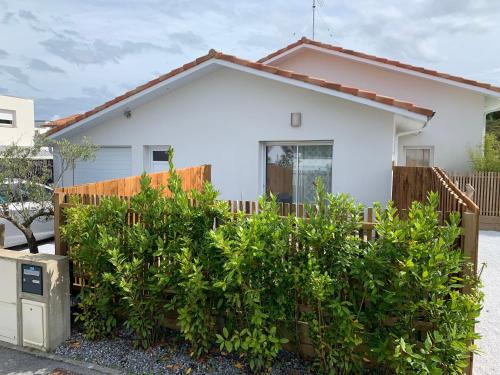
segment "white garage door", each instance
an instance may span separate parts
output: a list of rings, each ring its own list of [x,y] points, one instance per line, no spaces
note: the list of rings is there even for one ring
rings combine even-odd
[[[124,177],[127,177],[131,175],[131,147],[101,147],[96,154],[95,160],[87,162],[78,162],[75,169],[75,185]]]

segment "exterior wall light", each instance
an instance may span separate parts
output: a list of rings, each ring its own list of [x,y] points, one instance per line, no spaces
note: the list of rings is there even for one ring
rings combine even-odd
[[[291,126],[294,127],[300,127],[301,125],[301,112],[294,112],[292,113],[291,114]]]
[[[123,114],[124,114],[124,115],[127,119],[131,118],[132,114],[131,110],[130,109],[126,109],[128,110],[125,110]]]

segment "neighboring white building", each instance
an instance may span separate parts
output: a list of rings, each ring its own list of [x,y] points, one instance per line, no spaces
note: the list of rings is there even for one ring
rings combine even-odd
[[[8,145],[14,143],[23,146],[28,146],[32,144],[35,133],[34,106],[33,100],[29,99],[0,95],[0,145]]]
[[[305,39],[301,40],[255,63],[212,51],[207,55],[135,89],[88,112],[57,121],[58,127],[48,133],[54,138],[67,138],[76,143],[86,136],[101,147],[94,162],[78,164],[73,181],[77,184],[166,169],[164,150],[174,146],[176,167],[204,164],[212,164],[212,181],[224,199],[253,199],[269,190],[277,193],[283,202],[302,202],[312,198],[314,177],[321,176],[331,191],[348,193],[365,204],[390,200],[392,164],[437,165],[447,169],[469,170],[468,149],[481,144],[485,126],[485,113],[500,108],[500,88],[347,51]],[[72,184],[73,177],[68,175],[63,180],[64,185]]]

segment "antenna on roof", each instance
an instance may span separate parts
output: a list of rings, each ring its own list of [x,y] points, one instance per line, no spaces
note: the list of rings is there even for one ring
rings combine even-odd
[[[312,39],[315,40],[315,26],[316,9],[317,5],[320,6],[324,5],[324,0],[313,0],[312,3]]]
[[[316,0],[313,0],[312,9],[312,39],[315,40],[315,20],[316,4]]]

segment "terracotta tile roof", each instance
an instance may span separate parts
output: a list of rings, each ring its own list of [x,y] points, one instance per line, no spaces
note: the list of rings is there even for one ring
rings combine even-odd
[[[74,114],[59,119],[50,121],[46,121],[43,126],[48,127],[57,127],[63,125],[72,120],[78,116],[82,115],[80,114]]]
[[[376,93],[342,85],[291,71],[282,69],[257,62],[241,59],[235,56],[224,54],[211,49],[209,53],[168,73],[146,83],[93,109],[81,114],[72,115],[64,119],[56,120],[59,123],[57,127],[47,132],[49,136],[69,126],[93,115],[121,101],[152,87],[157,84],[195,67],[211,59],[215,59],[225,61],[246,67],[292,79],[358,97],[366,99],[398,108],[431,118],[435,113],[430,109],[417,106],[412,103],[385,96],[376,94]]]
[[[347,49],[341,47],[314,41],[304,37],[299,40],[260,59],[258,62],[263,63],[279,55],[300,45],[306,44],[345,54],[397,67],[449,80],[489,90],[500,93],[500,87],[489,84],[476,81],[432,70],[403,63],[399,61],[383,58]]]

